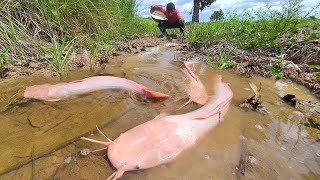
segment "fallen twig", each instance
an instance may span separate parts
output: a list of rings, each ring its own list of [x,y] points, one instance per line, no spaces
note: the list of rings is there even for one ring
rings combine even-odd
[[[248,154],[247,144],[246,143],[244,138],[241,138],[240,143],[240,157],[238,165],[236,168],[236,175],[237,179],[240,179],[240,177],[245,175],[246,165]]]

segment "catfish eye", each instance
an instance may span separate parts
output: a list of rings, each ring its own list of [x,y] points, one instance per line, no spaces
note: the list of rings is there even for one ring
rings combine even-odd
[[[140,165],[137,165],[135,166],[136,170],[140,170]]]

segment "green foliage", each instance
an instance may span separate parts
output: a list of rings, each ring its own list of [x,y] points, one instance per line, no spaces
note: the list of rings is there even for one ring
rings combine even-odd
[[[224,14],[221,8],[219,11],[214,11],[212,15],[210,16],[210,20],[213,21],[219,21],[223,19],[224,19],[224,15],[222,14]]]
[[[287,65],[285,61],[285,56],[288,54],[285,54],[283,49],[281,49],[281,51],[280,55],[276,56],[276,57],[278,60],[277,65],[281,67],[283,67]]]
[[[307,35],[304,39],[304,40],[309,41],[315,40],[320,38],[320,34],[318,33],[313,32],[308,34]]]
[[[308,68],[316,71],[320,69],[320,67],[317,65],[309,65]],[[320,72],[314,72],[314,76],[315,76],[317,80],[320,80]]]
[[[66,35],[63,39],[61,45],[55,36],[52,39],[52,48],[50,49],[43,47],[41,47],[43,51],[44,51],[46,55],[45,59],[50,66],[56,71],[58,72],[60,76],[67,70],[67,63],[72,52],[73,52],[74,48],[75,39],[71,39],[73,40],[67,42],[67,40]]]
[[[281,4],[281,9],[278,10],[272,9],[270,5],[266,4],[264,8],[262,8],[257,11],[253,11],[245,10],[242,15],[230,15],[224,20],[214,23],[210,22],[206,23],[199,23],[197,26],[192,24],[191,27],[188,26],[186,34],[186,39],[194,45],[198,45],[209,41],[213,42],[218,40],[222,40],[232,42],[236,47],[243,48],[270,47],[280,47],[287,44],[297,43],[297,36],[295,36],[298,29],[303,27],[310,26],[315,31],[306,31],[305,36],[307,40],[312,40],[320,37],[319,31],[316,30],[320,27],[318,20],[306,19],[300,17],[302,7],[301,0],[291,0]],[[283,38],[282,42],[278,40]]]
[[[85,42],[84,43],[85,46],[88,51],[90,59],[91,64],[91,68],[93,68],[93,65],[97,59],[98,55],[100,55],[104,57],[106,57],[110,55],[114,52],[113,42],[109,41],[103,41],[103,39],[96,39],[86,38]]]
[[[308,68],[311,69],[318,69],[318,65],[309,65]]]
[[[48,62],[61,74],[64,71],[66,56],[59,60],[61,48],[67,51],[72,49],[65,49],[69,42],[63,42],[63,39],[78,39],[78,45],[82,46],[90,52],[91,59],[96,59],[98,54],[107,55],[112,54],[114,42],[128,39],[138,37],[147,33],[158,33],[157,24],[151,19],[136,17],[136,12],[138,4],[137,0],[115,0],[111,1],[101,0],[30,0],[26,1],[16,0],[4,0],[0,2],[0,49],[4,49],[7,47],[11,47],[8,53],[8,58],[9,64],[22,64],[28,61],[28,57],[44,53],[51,57],[56,57]],[[48,42],[52,42],[52,49],[46,49],[42,47]],[[60,44],[58,39],[62,40]],[[90,41],[94,43],[87,43]]]
[[[186,40],[190,42],[194,45],[196,46],[205,45],[210,42],[215,41],[221,40],[225,40],[229,39],[225,36],[224,35],[224,24],[219,22],[217,23],[209,22],[207,23],[190,23],[186,29],[185,36]]]
[[[207,7],[208,7],[214,2],[216,2],[216,0],[199,0],[200,2],[200,9],[201,11]]]
[[[270,65],[266,67],[268,71],[272,74],[275,79],[278,78],[284,78],[284,77],[283,73],[274,66],[272,65]]]
[[[133,30],[132,28],[130,29],[134,32],[135,36],[138,36],[142,34],[142,33],[157,34],[160,32],[158,28],[158,25],[153,19],[149,18],[144,18],[138,17],[134,19],[133,24],[135,27]]]
[[[9,57],[8,61],[10,61],[11,62],[7,64],[24,64],[26,61],[26,55],[24,54],[34,54],[38,53],[37,51],[33,50],[32,49],[32,44],[33,40],[31,36],[29,34],[27,29],[15,18],[9,14],[5,16],[2,13],[0,16],[0,49],[6,49],[6,47],[10,47],[10,52],[7,52]],[[12,6],[8,6],[10,7],[14,7],[13,4]]]
[[[314,20],[318,19],[314,16],[309,16],[310,19]]]
[[[214,67],[220,69],[225,69],[231,67],[234,63],[231,56],[232,52],[232,51],[227,52],[227,54],[224,50],[220,50],[220,56],[218,61],[217,59],[217,61],[213,59],[212,59],[209,55],[206,59],[207,64],[212,67]]]
[[[3,77],[4,76],[3,72],[5,68],[9,63],[8,52],[10,48],[11,47],[8,47],[4,49],[0,52],[0,77]]]
[[[320,72],[316,72],[315,75],[317,80],[320,80]]]
[[[296,26],[300,20],[299,13],[302,7],[301,4],[302,0],[290,0],[286,3],[282,4],[282,7],[279,11],[271,9],[271,8],[268,4],[263,8],[259,10],[254,12],[246,11],[242,17],[230,17],[240,21],[238,28],[235,28],[233,33],[234,37],[233,41],[235,45],[245,48],[249,48],[271,46],[278,46],[278,39],[285,34],[291,34],[296,30]]]

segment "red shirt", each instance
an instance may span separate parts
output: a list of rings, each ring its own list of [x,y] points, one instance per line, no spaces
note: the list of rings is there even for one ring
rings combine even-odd
[[[160,11],[165,14],[165,15],[167,19],[170,23],[177,23],[180,19],[184,19],[183,18],[180,12],[178,11],[180,10],[175,9],[171,14],[171,15],[167,12],[166,8],[161,6],[154,6],[153,8]]]

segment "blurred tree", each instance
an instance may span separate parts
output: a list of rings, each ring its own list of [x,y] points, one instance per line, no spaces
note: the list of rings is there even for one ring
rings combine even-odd
[[[314,16],[309,16],[310,19],[315,20],[316,20],[316,17]]]
[[[214,2],[216,2],[216,0],[194,0],[193,13],[192,18],[192,22],[199,22],[199,12],[201,9],[201,11],[207,7],[208,7]]]
[[[218,10],[220,11],[214,11],[212,15],[210,16],[210,20],[213,21],[215,21],[216,22],[221,20],[225,18],[224,17],[222,9]]]

